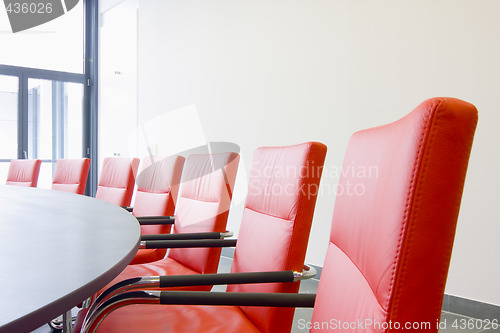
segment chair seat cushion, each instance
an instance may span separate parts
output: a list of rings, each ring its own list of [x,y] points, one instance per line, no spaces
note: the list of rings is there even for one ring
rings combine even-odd
[[[147,263],[158,261],[164,258],[166,254],[167,249],[139,249],[136,255],[130,263],[130,265],[142,264]]]
[[[131,305],[119,309],[111,313],[101,324],[97,331],[98,333],[117,332],[145,332],[152,333],[159,332],[166,333],[170,332],[209,333],[237,332],[254,333],[262,333],[245,315],[237,306],[201,306],[169,305]],[[86,311],[80,311],[75,327],[80,326]],[[78,329],[73,332],[79,332]]]

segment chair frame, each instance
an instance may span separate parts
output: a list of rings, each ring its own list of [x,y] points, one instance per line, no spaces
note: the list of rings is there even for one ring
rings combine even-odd
[[[232,292],[173,291],[155,290],[160,288],[188,286],[209,285],[250,284],[259,283],[281,283],[294,282],[313,278],[316,274],[316,270],[310,266],[305,265],[303,272],[289,271],[278,271],[190,275],[162,276],[146,277],[129,279],[116,284],[99,296],[88,310],[81,332],[95,332],[100,324],[109,314],[123,306],[130,304],[159,304],[164,305],[171,304],[184,305],[231,305],[254,306],[293,307],[314,307],[315,294],[265,293]]]

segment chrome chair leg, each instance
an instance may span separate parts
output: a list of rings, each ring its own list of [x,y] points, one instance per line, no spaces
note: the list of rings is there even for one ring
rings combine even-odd
[[[53,320],[48,323],[49,327],[51,328],[52,332],[63,332],[65,322],[64,321],[64,314],[62,319],[61,317],[60,317]],[[76,320],[76,316],[72,316],[71,319],[71,326]]]
[[[69,310],[63,314],[63,325],[62,332],[65,333],[71,333],[72,329],[72,316],[71,309]]]

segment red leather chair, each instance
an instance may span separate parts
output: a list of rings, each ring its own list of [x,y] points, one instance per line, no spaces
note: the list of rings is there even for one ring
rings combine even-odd
[[[174,216],[175,208],[185,158],[181,156],[175,155],[170,157],[142,158],[141,168],[136,181],[137,187],[134,205],[132,212],[136,217],[155,216]],[[130,264],[136,264],[156,261],[164,258],[166,254],[167,249],[140,249]],[[147,225],[141,226],[141,235],[154,234],[169,234],[171,230],[171,225],[165,224],[160,225]]]
[[[175,222],[172,234],[206,232],[225,232],[230,205],[239,162],[239,155],[235,153],[219,153],[217,154],[195,154],[188,157],[184,166],[179,194],[177,200]],[[107,286],[131,277],[163,275],[216,273],[218,266],[221,252],[221,248],[186,248],[182,249],[171,249],[168,255],[161,260],[149,263],[130,265]],[[210,285],[200,289],[210,290]]]
[[[24,159],[18,160],[11,160],[9,167],[6,183],[6,185],[11,185],[31,187],[37,187],[37,185],[41,163],[41,160],[37,159],[32,160]]]
[[[52,181],[52,189],[62,191],[83,195],[84,194],[90,166],[90,159],[86,158],[80,159],[61,159],[57,160]]]
[[[294,146],[282,147],[260,148],[255,153],[250,173],[249,188],[231,270],[232,273],[255,272],[258,277],[266,277],[265,271],[302,271],[306,252],[322,168],[326,154],[326,146],[320,143],[311,142]],[[235,307],[230,309],[213,308],[204,314],[195,308],[188,320],[195,324],[204,332],[220,332],[210,328],[213,316],[223,319],[227,312],[234,311],[248,322],[247,326],[255,330],[253,322],[265,332],[289,332],[294,314],[294,308],[271,308]],[[116,311],[104,321],[98,332],[119,332],[130,331],[161,332],[168,331],[169,321],[182,332],[191,332],[191,329],[183,329],[177,321],[169,319],[170,309],[159,307],[135,306]],[[228,287],[229,292],[269,292],[298,293],[299,282],[265,284],[239,285]],[[164,275],[202,273],[215,273],[217,267],[213,266],[211,270],[202,270],[186,269],[170,270],[165,267],[144,265],[145,269],[135,270],[136,265],[127,267],[122,277],[131,277],[156,273],[160,273]],[[174,259],[183,259],[185,264],[194,267],[204,260],[217,260],[210,257],[198,258],[189,251],[185,254],[185,249],[171,249],[168,257]],[[228,332],[247,332],[244,325],[236,329],[241,320],[234,322],[229,318],[227,324]],[[181,208],[181,197],[177,208]],[[204,289],[209,290],[211,285]],[[208,276],[214,274],[202,274]]]
[[[112,157],[114,158],[105,158],[102,165],[96,196],[97,199],[101,199],[120,206],[130,206],[131,200],[133,194],[135,182],[135,177],[137,173],[139,162],[139,158]]]
[[[121,295],[114,304],[110,301],[108,309],[113,310],[118,304],[125,305],[133,303],[132,299],[138,297],[143,304],[199,304],[195,305],[168,305],[160,317],[154,305],[150,315],[141,311],[142,318],[133,313],[146,305],[125,307],[114,313],[127,310],[130,316],[126,322],[149,320],[149,325],[163,325],[165,332],[268,332],[250,316],[244,315],[241,307],[230,304],[293,306],[302,300],[303,305],[314,306],[312,321],[303,323],[312,332],[391,332],[400,330],[437,332],[442,302],[464,182],[477,119],[477,111],[473,105],[454,98],[434,98],[424,102],[407,116],[393,123],[355,133],[350,140],[344,160],[345,171],[341,175],[335,206],[330,238],[316,298],[306,294],[291,295],[281,294],[252,294],[252,303],[243,295],[228,293],[179,292],[167,291]],[[111,332],[116,322],[111,312],[108,324],[104,319],[101,332]],[[272,320],[272,313],[268,312],[266,320]]]
[[[341,178],[339,185],[346,188],[350,182],[365,190],[361,195],[340,195],[336,200],[329,245],[319,286],[312,319],[313,323],[333,319],[339,322],[351,322],[366,318],[374,323],[414,324],[430,322],[431,328],[425,332],[437,332],[447,275],[466,172],[477,120],[477,110],[473,105],[454,98],[434,98],[421,103],[412,113],[398,121],[388,125],[358,132],[351,138],[344,161],[344,168],[351,166],[377,172],[369,177],[356,177],[350,174]],[[338,332],[331,327],[327,330],[313,329],[312,332]],[[374,328],[364,329],[360,327],[353,331],[363,332]],[[393,328],[376,331],[393,331]]]

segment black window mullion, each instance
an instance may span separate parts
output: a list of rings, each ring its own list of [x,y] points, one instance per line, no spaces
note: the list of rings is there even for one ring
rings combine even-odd
[[[28,158],[28,78],[23,72],[19,76],[19,89],[18,94],[19,94],[18,117],[18,159],[24,159]]]
[[[98,0],[84,0],[84,12],[85,36],[84,40],[85,44],[84,49],[85,56],[84,61],[85,66],[84,70],[85,74],[84,93],[84,113],[83,117],[84,131],[83,150],[86,157],[90,158],[91,162],[89,175],[86,188],[86,194],[94,196],[97,188],[98,178],[98,119],[97,121],[98,112],[97,107],[98,103],[97,99],[98,89],[98,28]]]

